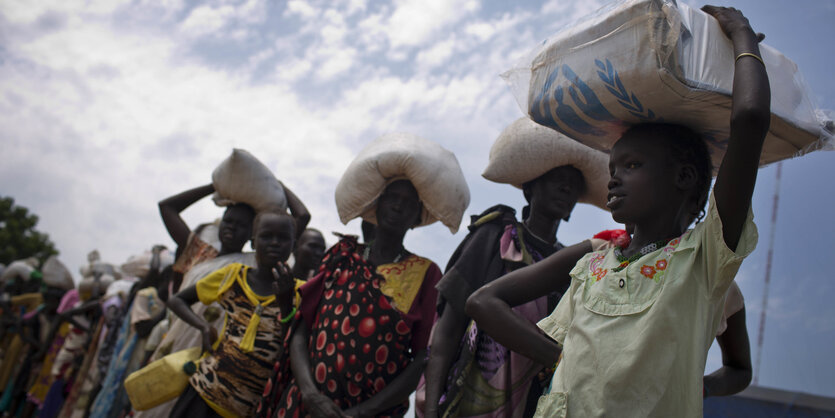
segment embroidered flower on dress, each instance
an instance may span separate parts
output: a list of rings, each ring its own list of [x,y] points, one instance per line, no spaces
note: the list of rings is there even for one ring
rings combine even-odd
[[[665,270],[667,266],[667,261],[663,259],[656,261],[655,268],[658,270]]]
[[[647,265],[643,265],[641,269],[641,274],[648,278],[653,279],[656,273],[656,269],[652,266]]]
[[[605,257],[603,254],[598,253],[590,260],[589,264],[591,275],[596,278],[596,281],[599,281],[607,275],[609,269],[603,269],[601,266]]]

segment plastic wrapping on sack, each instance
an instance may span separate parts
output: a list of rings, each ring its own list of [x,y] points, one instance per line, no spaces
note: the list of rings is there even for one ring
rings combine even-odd
[[[521,188],[524,183],[531,181],[557,167],[568,165],[575,167],[582,172],[586,185],[586,192],[578,198],[578,202],[592,204],[606,211],[609,178],[608,165],[608,156],[604,153],[581,144],[553,130],[537,124],[526,116],[517,120],[503,130],[490,149],[488,165],[482,176],[491,181],[508,184]]]
[[[459,164],[454,154],[434,142],[414,135],[403,133],[391,133],[379,137],[364,148],[351,163],[337,185],[335,193],[336,204],[340,219],[345,224],[358,216],[376,225],[376,203],[386,186],[395,180],[404,179],[411,181],[418,193],[423,206],[420,226],[431,224],[439,220],[454,233],[458,230],[462,216],[469,204],[469,190]]]
[[[151,250],[147,250],[140,254],[131,256],[120,268],[125,275],[141,278],[145,278],[149,272],[153,255]],[[174,256],[169,250],[165,249],[160,252],[159,269],[161,270],[174,262]]]
[[[43,281],[45,285],[67,290],[74,288],[74,282],[71,273],[63,263],[55,256],[50,256],[44,264],[42,269],[43,277]]]
[[[699,131],[708,142],[715,173],[722,159],[729,136],[732,86],[735,57],[731,41],[725,36],[715,19],[701,11],[670,0],[625,0],[610,4],[570,28],[559,33],[534,50],[524,64],[502,75],[510,83],[517,100],[533,120],[594,148],[608,151],[629,125],[645,122],[661,122],[681,124]],[[834,126],[831,117],[816,108],[811,95],[795,64],[773,48],[761,43],[760,50],[767,69],[772,93],[770,130],[765,141],[760,161],[763,165],[818,150],[832,150]]]
[[[286,212],[287,202],[283,187],[279,181],[270,170],[250,153],[241,149],[233,149],[232,154],[219,165],[212,173],[212,182],[216,191],[213,196],[214,202],[219,206],[227,206],[237,203],[244,203],[250,205],[257,212],[269,211],[278,212]]]

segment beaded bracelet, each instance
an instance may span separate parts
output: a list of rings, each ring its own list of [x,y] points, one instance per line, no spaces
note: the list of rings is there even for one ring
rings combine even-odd
[[[295,305],[293,308],[287,316],[283,318],[279,317],[279,321],[280,323],[285,324],[289,322],[294,318],[297,311],[297,307]]]
[[[746,52],[740,54],[735,58],[735,62],[739,60],[740,58],[748,56],[752,57],[759,61],[764,67],[765,65],[763,59],[759,56],[753,53]]]

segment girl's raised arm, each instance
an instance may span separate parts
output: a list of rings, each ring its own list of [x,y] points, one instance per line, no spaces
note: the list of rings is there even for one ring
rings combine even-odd
[[[476,321],[478,326],[498,342],[511,350],[519,353],[543,365],[550,365],[555,363],[561,350],[558,344],[539,330],[537,326],[526,319],[514,313],[511,308],[563,288],[570,280],[569,273],[579,259],[592,249],[588,240],[573,246],[565,248],[537,263],[512,272],[482,287],[470,296],[466,304],[466,313]]]
[[[721,28],[734,44],[735,61],[729,143],[718,173],[714,189],[714,198],[723,227],[723,236],[726,244],[732,251],[736,249],[750,206],[756,178],[762,146],[770,124],[770,88],[765,66],[761,58],[758,43],[762,38],[753,31],[747,19],[737,9],[711,6],[705,6],[701,9],[716,18]]]

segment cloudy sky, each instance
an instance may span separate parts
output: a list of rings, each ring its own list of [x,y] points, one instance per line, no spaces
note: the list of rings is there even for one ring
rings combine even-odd
[[[120,263],[156,243],[173,245],[159,219],[156,202],[180,191],[210,182],[211,171],[235,146],[251,151],[303,199],[314,216],[311,225],[325,231],[359,232],[358,222],[340,225],[333,204],[333,189],[343,170],[364,144],[386,131],[407,131],[436,141],[456,153],[472,191],[471,215],[499,202],[521,208],[523,200],[519,191],[481,179],[490,146],[502,128],[523,114],[499,74],[513,66],[539,42],[602,4],[602,0],[566,1],[405,0],[379,3],[364,0],[304,1],[67,0],[38,2],[9,0],[0,3],[0,191],[40,216],[39,230],[49,233],[65,261],[75,273],[91,249],[98,249],[106,261]],[[835,396],[835,365],[830,354],[835,344],[835,285],[829,261],[835,248],[835,184],[835,154],[826,151],[783,163],[776,228],[773,267],[759,379],[761,385]],[[746,13],[755,29],[768,35],[766,42],[797,62],[821,108],[835,109],[835,84],[832,80],[835,0],[758,1],[732,2]],[[753,205],[761,236],[760,246],[744,264],[737,279],[746,297],[749,329],[756,352],[776,169],[772,165],[761,170]],[[410,232],[406,247],[443,265],[464,233],[453,236],[438,224]],[[574,243],[600,230],[615,227],[607,213],[581,204],[557,235],[563,243]],[[206,198],[183,213],[191,226],[217,218],[222,212]],[[711,352],[708,368],[719,365],[719,353]]]

